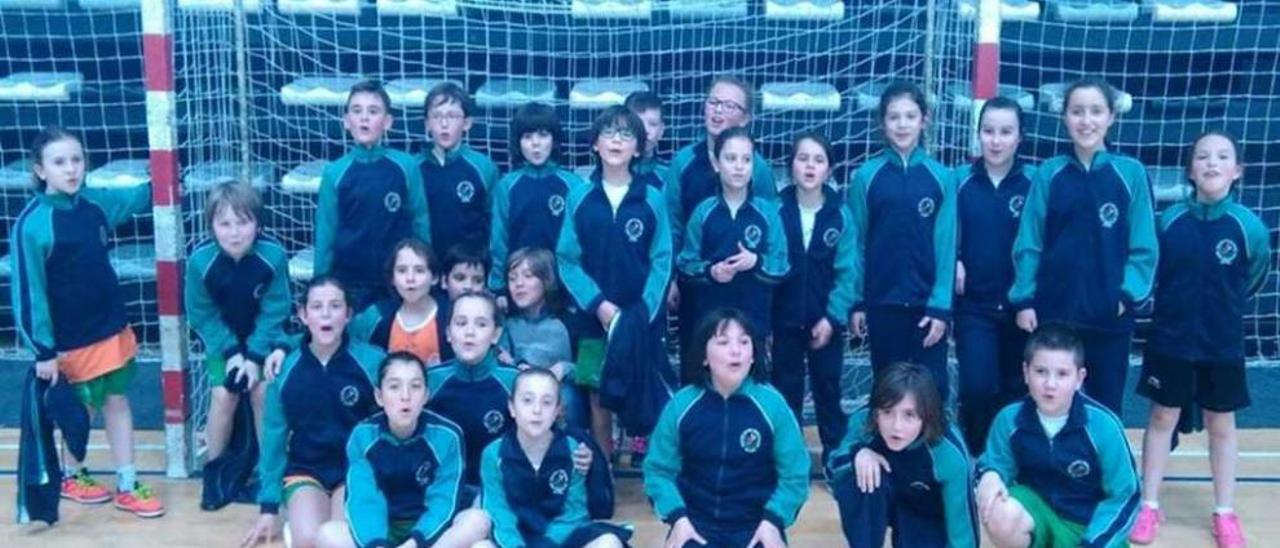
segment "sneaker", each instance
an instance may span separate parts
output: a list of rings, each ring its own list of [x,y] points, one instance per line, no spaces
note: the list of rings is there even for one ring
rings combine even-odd
[[[1135,524],[1131,532],[1129,539],[1133,544],[1146,545],[1152,543],[1157,535],[1160,523],[1164,520],[1163,514],[1160,510],[1152,508],[1146,505],[1142,505]],[[1217,522],[1215,517],[1215,527]]]
[[[130,492],[117,491],[114,498],[114,506],[121,510],[127,511],[144,518],[152,518],[162,516],[165,512],[163,505],[150,487],[141,483],[135,483],[135,489]]]
[[[82,504],[102,504],[112,499],[108,488],[99,483],[82,468],[81,470],[70,476],[63,478],[61,486],[61,497]]]
[[[1246,544],[1245,538],[1237,515],[1234,513],[1220,514],[1216,513],[1213,516],[1212,530],[1218,548],[1244,548]]]

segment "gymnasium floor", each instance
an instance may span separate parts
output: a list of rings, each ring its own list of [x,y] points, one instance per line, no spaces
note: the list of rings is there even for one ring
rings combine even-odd
[[[256,507],[236,504],[214,514],[198,510],[199,480],[170,480],[154,473],[143,478],[157,487],[168,508],[168,515],[155,520],[142,520],[116,510],[107,505],[90,507],[64,503],[62,521],[53,528],[14,525],[14,488],[17,430],[0,430],[0,502],[0,545],[18,547],[81,547],[90,541],[113,548],[157,546],[183,547],[235,546],[255,518]],[[1213,546],[1208,526],[1212,502],[1204,434],[1186,438],[1172,460],[1169,474],[1176,479],[1167,483],[1161,503],[1168,517],[1156,546],[1175,547]],[[1274,521],[1274,501],[1280,481],[1280,429],[1254,429],[1241,431],[1240,483],[1237,492],[1237,508],[1252,546],[1280,546],[1280,521]],[[843,547],[834,501],[822,485],[814,482],[797,525],[790,532],[791,547]],[[617,520],[635,524],[634,546],[660,546],[666,527],[654,518],[636,477],[629,477],[617,480]],[[161,471],[163,462],[162,439],[158,432],[143,432],[139,439],[139,468],[145,471]],[[91,442],[89,462],[92,469],[108,468],[110,460],[99,430]],[[1130,430],[1131,443],[1139,444],[1141,432]],[[811,427],[806,433],[813,451],[816,434]],[[103,472],[100,477],[109,482],[112,476]]]

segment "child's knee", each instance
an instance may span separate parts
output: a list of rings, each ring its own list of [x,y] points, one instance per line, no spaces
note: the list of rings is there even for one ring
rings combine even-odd
[[[353,545],[348,527],[345,522],[337,521],[330,521],[323,524],[320,528],[316,536],[316,546],[319,548],[346,548]]]
[[[483,539],[489,535],[491,527],[491,521],[487,513],[482,510],[472,508],[461,511],[454,519],[453,526],[470,537],[478,539]]]
[[[234,411],[234,407],[239,403],[239,396],[221,387],[215,387],[211,392],[211,404],[221,411],[229,413]]]
[[[1158,404],[1153,404],[1151,408],[1150,420],[1152,428],[1163,430],[1171,429],[1176,427],[1181,412],[1181,408],[1163,406]]]

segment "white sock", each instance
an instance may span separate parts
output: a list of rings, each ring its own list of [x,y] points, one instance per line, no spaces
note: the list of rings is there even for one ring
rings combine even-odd
[[[136,468],[132,465],[121,466],[117,470],[117,490],[121,492],[133,492],[136,481]]]
[[[1214,513],[1220,515],[1224,515],[1233,514],[1234,512],[1233,508],[1229,506],[1216,506],[1214,512]]]
[[[1149,500],[1145,500],[1141,503],[1145,506],[1153,510],[1159,510],[1159,505],[1158,501]]]

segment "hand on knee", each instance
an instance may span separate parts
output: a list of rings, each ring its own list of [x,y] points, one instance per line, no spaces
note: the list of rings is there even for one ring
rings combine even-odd
[[[1029,538],[1033,523],[1020,504],[1011,499],[995,502],[984,525],[993,542],[1002,547],[1015,546],[1024,546]]]
[[[454,519],[452,528],[454,528],[468,540],[475,542],[485,539],[490,535],[492,525],[488,514],[482,510],[476,509],[467,509],[459,513]]]

